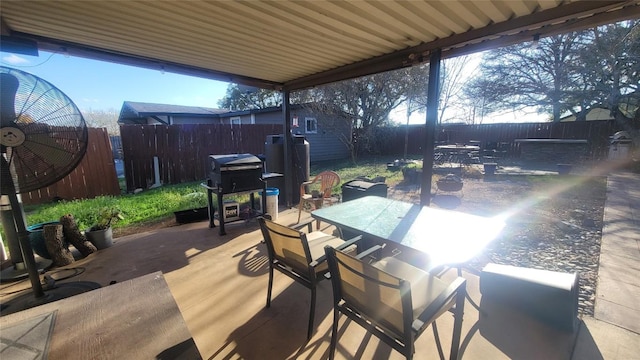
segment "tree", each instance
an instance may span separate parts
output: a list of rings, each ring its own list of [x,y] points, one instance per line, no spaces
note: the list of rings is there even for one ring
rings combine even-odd
[[[577,72],[581,73],[578,84],[585,89],[584,93],[588,95],[592,107],[600,107],[609,109],[612,117],[617,120],[622,122],[634,120],[640,121],[640,110],[638,106],[640,98],[640,20],[636,20],[607,25],[585,31],[585,36],[588,46],[583,47],[579,54],[581,67]],[[575,99],[581,100],[579,95],[573,95]]]
[[[217,102],[219,107],[229,109],[233,111],[238,111],[254,109],[260,109],[281,106],[282,102],[282,98],[281,93],[273,90],[262,89],[238,85],[239,84],[229,84],[227,88],[225,96]]]
[[[106,128],[109,135],[119,135],[120,131],[118,123],[119,113],[120,112],[112,108],[107,110],[97,110],[89,109],[85,111],[82,111],[82,114],[88,127],[102,127]]]
[[[359,151],[375,152],[376,142],[384,139],[377,139],[374,135],[374,129],[380,126],[389,124],[389,113],[407,99],[408,94],[418,92],[422,85],[426,90],[426,78],[428,74],[423,67],[414,66],[395,71],[387,72],[334,83],[308,90],[308,94],[301,94],[299,98],[312,99],[306,106],[315,112],[323,115],[323,124],[334,130],[349,149],[355,162]],[[344,132],[348,128],[350,132]]]
[[[467,102],[468,98],[464,93],[465,85],[469,77],[476,69],[470,67],[474,56],[462,56],[444,60],[441,65],[440,90],[438,105],[439,111],[439,123],[451,121],[456,121],[462,118],[468,123],[474,123],[471,117],[462,115],[466,109],[470,107]],[[413,69],[406,75],[407,87],[404,103],[408,120],[414,112],[424,113],[426,110],[428,93],[427,95],[429,65],[425,64]]]
[[[576,44],[577,33],[569,33],[540,39],[536,47],[529,44],[519,44],[486,52],[482,60],[478,77],[471,81],[469,88],[466,92],[468,96],[479,96],[491,105],[489,109],[494,111],[509,109],[521,110],[526,107],[535,106],[541,110],[552,113],[554,121],[559,121],[562,113],[568,110],[568,106],[563,102],[564,95],[570,88],[567,64],[574,62],[577,57]]]
[[[471,56],[463,56],[450,59],[447,59],[442,62],[442,73],[440,81],[439,118],[439,124],[450,120],[454,120],[459,119],[459,114],[464,106],[464,98],[463,94],[465,81],[469,74],[468,66],[471,60]],[[448,112],[450,109],[455,111]],[[451,113],[456,114],[452,116]]]
[[[611,24],[579,32],[569,33],[540,39],[537,45],[521,44],[485,52],[479,75],[471,82],[465,93],[469,99],[483,99],[488,112],[503,110],[521,110],[528,107],[536,107],[540,113],[549,113],[554,121],[560,121],[562,114],[571,113],[579,120],[585,120],[588,112],[597,106],[609,109],[613,117],[620,120],[628,120],[638,116],[640,69],[640,39],[638,27],[640,20]]]

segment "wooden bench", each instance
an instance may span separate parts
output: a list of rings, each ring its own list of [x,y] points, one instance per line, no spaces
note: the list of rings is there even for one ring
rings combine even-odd
[[[480,289],[483,301],[488,300],[511,306],[560,329],[570,331],[575,331],[577,324],[579,278],[577,273],[566,273],[535,269],[495,264],[488,264],[482,271],[480,278]]]

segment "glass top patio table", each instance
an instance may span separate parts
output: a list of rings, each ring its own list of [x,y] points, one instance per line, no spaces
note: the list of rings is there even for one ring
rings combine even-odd
[[[455,211],[432,208],[376,196],[367,196],[353,200],[316,210],[311,213],[312,217],[340,228],[370,237],[382,242],[393,242],[426,253],[429,258],[429,270],[444,265],[453,265],[467,262],[480,253],[493,240],[500,234],[505,224],[503,218],[489,218]]]

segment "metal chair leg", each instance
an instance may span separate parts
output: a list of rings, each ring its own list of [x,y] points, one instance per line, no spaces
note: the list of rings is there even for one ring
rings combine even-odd
[[[311,302],[310,307],[309,322],[308,329],[307,340],[310,340],[312,336],[313,332],[314,318],[315,312],[316,290],[314,286],[311,290]]]
[[[465,297],[473,307],[479,311],[481,313],[483,313],[483,311],[481,310],[479,305],[472,299],[467,291],[465,291]],[[460,277],[462,277],[462,266],[457,266],[457,275]]]
[[[273,277],[274,275],[273,268],[270,264],[269,271],[269,277],[268,290],[266,306],[268,309],[270,306],[270,304],[272,292]]]
[[[334,314],[333,319],[332,332],[329,353],[329,359],[332,360],[334,359],[336,347],[337,346],[338,328],[339,312],[335,307],[334,310]]]

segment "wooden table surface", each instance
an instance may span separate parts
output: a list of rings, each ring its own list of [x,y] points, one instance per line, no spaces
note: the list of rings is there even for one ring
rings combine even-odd
[[[43,337],[49,336],[48,350],[42,358],[51,360],[90,359],[201,359],[200,355],[174,299],[161,272],[157,272],[137,278],[98,289],[15,313],[0,317],[0,324],[3,346],[10,342],[19,350],[23,341],[26,348],[44,341]],[[17,339],[5,339],[10,329],[16,329],[22,324],[34,323],[34,319],[46,319],[54,324],[51,332],[32,333]]]
[[[420,251],[429,256],[429,268],[433,269],[442,265],[453,265],[467,262],[477,255],[493,240],[499,235],[505,225],[503,219],[482,217],[455,211],[426,207],[391,199],[374,196],[367,196],[313,211],[312,217],[345,230],[362,234],[382,242],[392,242]]]

